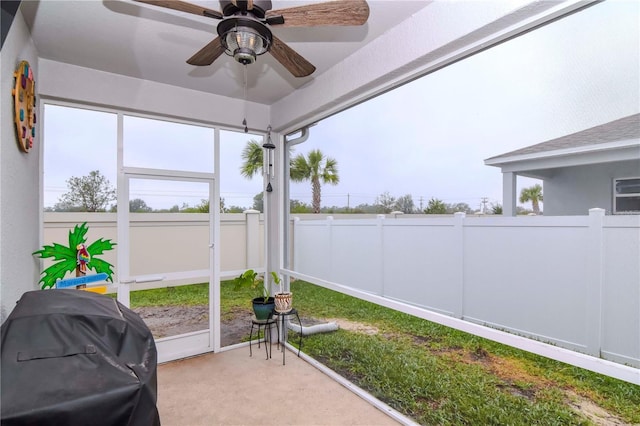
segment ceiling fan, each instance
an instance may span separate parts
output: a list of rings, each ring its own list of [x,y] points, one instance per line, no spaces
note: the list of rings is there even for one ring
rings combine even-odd
[[[269,52],[295,77],[305,77],[313,73],[316,67],[271,33],[270,26],[297,27],[330,26],[354,26],[366,24],[369,14],[369,8],[366,0],[337,0],[275,10],[271,10],[273,3],[269,0],[220,0],[221,12],[179,0],[134,0],[139,2],[181,11],[220,20],[217,26],[218,36],[186,61],[189,65],[206,66],[211,64],[225,52],[244,66],[255,62],[257,56]]]

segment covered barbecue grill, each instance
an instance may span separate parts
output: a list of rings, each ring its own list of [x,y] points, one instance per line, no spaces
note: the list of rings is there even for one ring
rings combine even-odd
[[[25,293],[1,327],[1,425],[36,424],[65,425],[160,425],[156,404],[157,396],[157,353],[152,334],[139,316],[110,297],[77,290],[39,290]]]

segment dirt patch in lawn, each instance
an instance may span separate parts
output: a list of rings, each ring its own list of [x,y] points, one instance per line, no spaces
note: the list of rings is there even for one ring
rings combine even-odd
[[[371,325],[352,321],[340,318],[329,318],[321,320],[324,322],[335,322],[342,329],[349,331],[370,335],[374,335],[379,333],[379,329]]]
[[[565,392],[569,399],[569,404],[572,409],[586,417],[596,425],[603,426],[627,425],[629,424],[623,421],[623,420],[597,405],[590,400],[583,397],[571,391],[567,391]]]
[[[132,309],[140,315],[150,329],[155,339],[209,329],[209,307],[205,305],[196,305],[192,306],[176,306],[142,307]],[[253,314],[250,309],[238,309],[224,315],[221,321],[221,346],[226,346],[242,342],[248,338]],[[321,323],[336,322],[341,329],[371,335],[379,333],[378,329],[373,326],[340,318],[317,319],[311,318],[301,318],[303,325],[307,326]]]
[[[155,339],[209,329],[209,307],[205,305],[196,305],[194,306],[176,306],[142,307],[132,309],[140,315],[151,331]],[[221,321],[221,347],[239,343],[248,336],[250,328],[252,314],[250,310],[236,310],[226,315]]]
[[[452,348],[448,351],[442,352],[453,361],[481,365],[504,382],[498,385],[503,391],[534,401],[537,393],[543,389],[558,386],[551,380],[527,371],[518,360],[496,356],[491,354],[479,346],[474,350],[468,351],[461,348]],[[576,393],[570,389],[563,389],[568,406],[576,412],[598,426],[605,426],[628,425],[625,421],[601,407],[589,399]]]

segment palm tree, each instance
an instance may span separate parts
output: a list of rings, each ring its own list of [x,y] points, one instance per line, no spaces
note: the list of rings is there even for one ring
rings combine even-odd
[[[113,282],[112,276],[113,272],[111,264],[103,260],[96,257],[105,251],[112,250],[115,244],[109,240],[98,239],[88,246],[85,246],[86,239],[85,236],[88,230],[86,222],[81,225],[76,225],[73,230],[69,232],[68,242],[70,243],[68,247],[55,243],[51,246],[43,246],[43,248],[32,254],[42,258],[48,258],[52,257],[57,262],[47,268],[42,272],[43,276],[40,280],[42,284],[42,289],[55,287],[57,281],[64,278],[67,272],[76,270],[76,276],[83,276],[86,272],[86,268],[95,270],[96,273],[107,273],[107,281]]]
[[[531,200],[534,214],[539,214],[540,211],[539,206],[539,202],[543,201],[542,187],[539,183],[535,185],[527,188],[522,188],[519,199],[520,203],[525,203]]]
[[[261,144],[252,138],[247,143],[241,154],[241,157],[243,161],[241,168],[241,175],[250,180],[255,175],[262,171],[263,163],[263,149]]]
[[[263,164],[263,146],[257,141],[251,138],[247,143],[241,154],[243,162],[240,169],[241,175],[250,180],[253,176],[262,172]],[[289,147],[289,156],[291,159],[291,155],[293,152],[293,148]]]
[[[308,160],[303,155],[299,155],[290,160],[290,177],[292,181],[301,182],[307,180],[311,180],[312,184],[313,202],[313,210],[316,214],[320,212],[321,195],[321,183],[336,185],[339,181],[336,160],[323,155],[319,150],[313,150],[308,155]],[[262,171],[263,165],[263,149],[261,144],[255,140],[250,139],[240,155],[243,161],[240,171],[241,175],[249,179]],[[290,157],[293,151],[291,148],[289,152]]]
[[[309,152],[307,157],[301,154],[297,155],[292,161],[291,166],[291,179],[296,182],[300,182],[310,180],[312,185],[312,207],[314,213],[320,213],[321,197],[321,183],[335,185],[339,184],[339,179],[336,160],[329,157],[325,157],[320,150],[313,150]]]

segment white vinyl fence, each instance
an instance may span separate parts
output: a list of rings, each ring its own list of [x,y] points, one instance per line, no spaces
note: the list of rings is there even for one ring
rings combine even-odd
[[[462,212],[450,217],[349,220],[294,220],[294,275],[309,277],[344,288],[350,288],[474,323],[509,332],[629,366],[640,367],[640,216],[605,216],[602,209],[592,209],[588,216],[554,217],[466,217]]]

